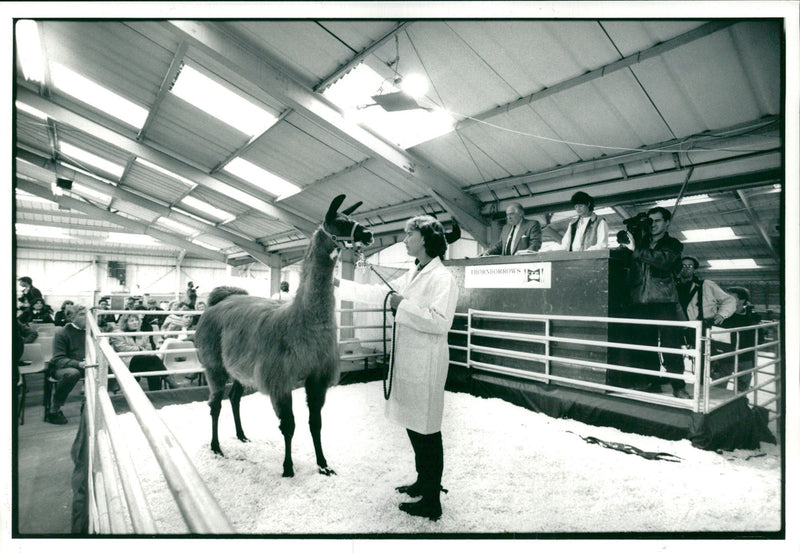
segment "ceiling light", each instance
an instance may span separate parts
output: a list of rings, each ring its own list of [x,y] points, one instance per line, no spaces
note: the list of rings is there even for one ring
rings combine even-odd
[[[148,117],[148,110],[132,102],[60,64],[54,63],[51,70],[51,76],[54,87],[71,96],[95,108],[99,109],[115,118],[125,122],[137,129],[141,129]]]
[[[72,187],[72,191],[82,196],[89,196],[101,201],[103,203],[108,203],[112,200],[112,196],[106,194],[98,191],[86,186],[73,182]]]
[[[44,62],[37,22],[32,20],[20,20],[15,24],[16,32],[16,40],[17,52],[25,79],[42,83],[44,82]]]
[[[708,259],[709,269],[713,270],[736,269],[750,269],[761,268],[756,263],[754,259]]]
[[[256,165],[241,158],[235,158],[224,167],[224,170],[260,188],[277,197],[282,198],[298,193],[302,190],[295,185],[283,179]]]
[[[172,88],[171,92],[180,98],[249,136],[256,136],[262,134],[277,121],[277,117],[241,96],[189,65],[184,65],[181,70]]]
[[[19,189],[15,189],[16,196],[16,200],[37,203],[54,206],[58,206],[57,203],[47,199],[24,191]],[[19,176],[18,178],[22,178],[24,180],[29,180],[33,182],[39,182],[34,180],[29,179],[23,176]]]
[[[70,235],[65,234],[65,230],[57,227],[52,227],[28,224],[20,223],[15,223],[16,234],[20,236],[29,236],[39,238],[48,238],[71,239]]]
[[[690,243],[695,242],[701,242],[720,241],[738,239],[739,237],[733,231],[732,227],[718,227],[720,228],[696,229],[682,231],[685,239],[684,242]]]
[[[610,215],[616,213],[613,208],[609,207],[604,207],[593,211],[597,215]]]
[[[400,82],[401,89],[410,96],[414,98],[421,98],[427,93],[429,85],[428,80],[420,74],[411,74],[402,78]]]
[[[230,220],[236,217],[232,214],[193,197],[187,196],[181,200],[181,203],[189,207],[205,213],[215,218],[225,221]]]
[[[65,142],[61,142],[59,146],[59,151],[72,162],[80,161],[106,172],[118,178],[121,177],[124,171],[124,167],[103,158],[92,153]]]
[[[155,245],[159,243],[149,235],[124,233],[110,232],[106,240],[108,242],[137,245]]]
[[[687,205],[712,201],[712,198],[705,194],[696,195],[685,197],[681,200],[680,205]],[[657,201],[656,206],[661,207],[671,207],[676,205],[677,198],[672,199]]]
[[[33,107],[18,100],[15,100],[15,107],[19,110],[27,113],[39,119],[46,121],[48,117],[45,113]]]

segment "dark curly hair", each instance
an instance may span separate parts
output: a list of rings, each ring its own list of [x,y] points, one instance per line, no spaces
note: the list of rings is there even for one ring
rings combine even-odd
[[[409,232],[413,230],[419,230],[422,236],[426,254],[432,258],[438,257],[443,260],[447,249],[447,242],[443,225],[437,220],[431,216],[423,215],[414,217],[406,222],[405,227],[405,232]]]

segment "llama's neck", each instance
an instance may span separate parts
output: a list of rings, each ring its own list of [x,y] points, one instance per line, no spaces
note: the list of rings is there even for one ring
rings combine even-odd
[[[331,254],[335,251],[335,246],[330,238],[318,229],[312,237],[310,246],[304,257],[300,282],[293,303],[299,308],[321,320],[333,317],[334,298],[333,287],[333,273],[336,262],[336,255],[332,259]]]

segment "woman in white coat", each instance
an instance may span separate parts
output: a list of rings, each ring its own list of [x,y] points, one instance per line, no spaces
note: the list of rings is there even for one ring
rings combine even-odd
[[[441,428],[444,399],[444,390],[449,364],[448,332],[453,322],[458,294],[457,281],[441,262],[448,246],[444,229],[437,220],[428,215],[411,218],[405,225],[406,236],[404,241],[408,254],[418,260],[417,267],[390,284],[397,293],[391,295],[390,304],[395,316],[395,340],[393,346],[393,378],[390,396],[385,409],[387,418],[405,427],[415,454],[417,479],[413,484],[401,486],[396,489],[413,497],[422,497],[418,502],[401,503],[400,509],[411,515],[425,517],[435,520],[441,516],[440,492],[443,467],[443,452]],[[382,305],[389,288],[384,285],[367,285],[346,281],[339,281],[341,299]]]

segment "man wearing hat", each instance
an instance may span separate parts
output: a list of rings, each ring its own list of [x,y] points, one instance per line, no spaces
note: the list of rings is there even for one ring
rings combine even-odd
[[[572,220],[568,226],[561,243],[561,249],[568,251],[580,251],[603,250],[608,248],[608,226],[606,220],[593,212],[594,200],[589,194],[579,191],[572,196],[571,201],[578,216]]]

